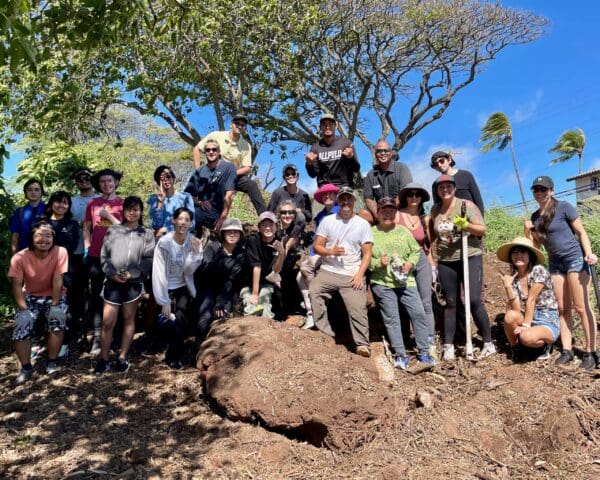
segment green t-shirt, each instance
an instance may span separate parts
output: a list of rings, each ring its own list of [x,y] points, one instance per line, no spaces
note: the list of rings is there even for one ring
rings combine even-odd
[[[413,287],[417,285],[414,276],[414,269],[419,259],[421,248],[414,238],[411,232],[405,227],[401,225],[397,225],[394,229],[388,232],[385,232],[376,227],[372,227],[373,239],[372,257],[370,265],[371,275],[371,282],[392,288],[405,287]],[[410,262],[413,266],[408,276],[406,283],[401,283],[393,277],[391,264],[393,255],[396,255],[401,263]],[[385,267],[381,265],[381,256],[386,255],[391,262]]]
[[[470,201],[457,198],[453,209],[445,215],[438,213],[434,217],[434,221],[433,228],[437,237],[437,252],[438,260],[444,262],[461,261],[461,250],[462,246],[461,231],[452,223],[452,219],[456,216],[460,216],[462,204],[466,203],[466,215],[469,222],[474,222],[478,224],[484,224],[482,216],[476,205]],[[481,242],[479,237],[468,234],[468,257],[482,255]],[[432,211],[432,216],[436,213]]]

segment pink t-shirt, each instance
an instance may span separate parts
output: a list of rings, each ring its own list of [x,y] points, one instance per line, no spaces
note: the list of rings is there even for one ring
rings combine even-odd
[[[36,256],[32,250],[24,249],[15,254],[11,260],[8,276],[14,278],[23,278],[24,282],[23,291],[27,294],[35,296],[52,296],[52,283],[54,274],[65,274],[68,270],[68,254],[65,248],[58,246],[54,246],[45,258],[40,258]],[[63,287],[62,296],[67,292]]]
[[[91,222],[91,233],[90,246],[87,254],[92,257],[100,257],[104,237],[107,230],[111,225],[110,221],[102,218],[98,213],[103,207],[120,221],[124,220],[123,219],[122,211],[123,199],[119,197],[109,200],[98,197],[90,201],[87,206],[85,217],[85,222]]]

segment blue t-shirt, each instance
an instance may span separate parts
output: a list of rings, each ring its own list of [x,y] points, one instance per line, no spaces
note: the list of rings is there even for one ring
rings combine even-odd
[[[158,196],[155,194],[150,195],[147,202],[149,206],[149,215],[152,227],[155,231],[165,227],[168,233],[174,230],[173,218],[173,214],[178,208],[185,207],[194,213],[194,205],[193,200],[190,194],[186,192],[176,192],[174,195],[165,197],[162,208],[158,208]],[[193,231],[196,223],[192,221],[189,231]]]
[[[9,225],[10,233],[19,233],[19,238],[17,252],[29,246],[29,235],[34,224],[38,221],[44,219],[44,214],[46,207],[45,203],[41,202],[34,208],[29,204],[25,206],[17,208],[10,219]]]
[[[579,217],[577,211],[570,203],[563,201],[559,201],[556,208],[555,214],[547,229],[546,240],[544,245],[548,253],[550,260],[564,261],[579,258],[582,254],[582,248],[572,228],[571,223]],[[540,211],[538,210],[532,214],[531,219],[537,231],[540,221]]]
[[[192,197],[197,197],[199,201],[209,200],[212,204],[214,210],[219,214],[223,209],[224,199],[226,192],[235,190],[237,175],[235,166],[227,161],[220,160],[217,166],[212,170],[206,165],[196,170],[190,179],[185,189]]]

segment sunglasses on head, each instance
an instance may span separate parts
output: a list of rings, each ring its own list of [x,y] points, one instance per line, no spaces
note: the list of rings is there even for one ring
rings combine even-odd
[[[205,153],[212,152],[218,152],[218,148],[205,148],[204,151]]]
[[[549,189],[547,187],[539,186],[535,186],[531,188],[532,192],[547,192]]]

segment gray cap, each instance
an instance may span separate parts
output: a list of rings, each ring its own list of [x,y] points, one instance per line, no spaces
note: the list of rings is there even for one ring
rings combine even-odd
[[[243,228],[242,224],[240,220],[236,218],[226,218],[223,222],[220,230],[222,231],[227,230],[237,230],[243,233]]]
[[[322,114],[320,118],[319,123],[321,123],[326,120],[331,120],[335,122],[337,122],[337,120],[335,116],[333,114],[329,113],[324,113],[326,114]]]
[[[258,219],[258,224],[267,219],[271,220],[275,223],[277,223],[277,219],[276,215],[272,212],[268,211],[263,211],[260,215]]]
[[[233,115],[232,121],[242,120],[246,122],[247,125],[249,123],[248,119],[246,115],[240,112]]]

